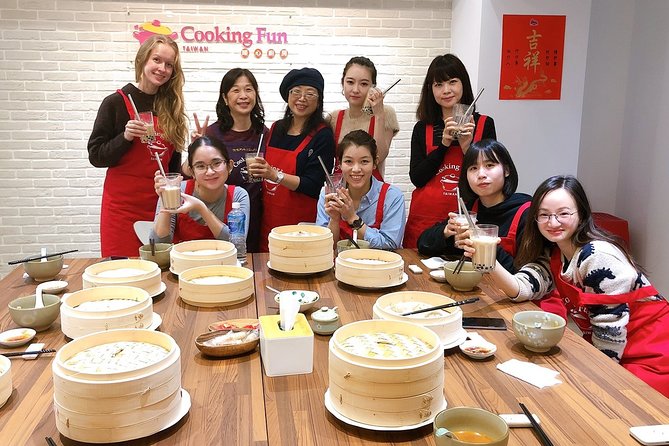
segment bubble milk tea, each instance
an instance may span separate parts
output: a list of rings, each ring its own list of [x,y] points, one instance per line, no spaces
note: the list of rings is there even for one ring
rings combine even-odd
[[[496,261],[498,230],[498,225],[481,224],[476,226],[477,234],[471,236],[471,238],[475,252],[472,258],[473,265],[476,270],[482,272],[489,272],[494,270]]]
[[[181,178],[179,174],[170,173],[165,176],[166,183],[161,192],[162,208],[172,210],[179,208],[181,204]]]

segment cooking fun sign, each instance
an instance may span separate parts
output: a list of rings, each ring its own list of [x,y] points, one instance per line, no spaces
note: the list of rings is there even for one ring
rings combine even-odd
[[[183,26],[179,31],[174,31],[169,27],[164,25],[158,20],[135,25],[133,37],[142,43],[151,36],[156,34],[168,36],[176,41],[181,41],[181,52],[209,53],[209,44],[238,44],[242,46],[240,52],[241,58],[248,58],[251,54],[251,46],[256,45],[287,45],[289,40],[286,32],[271,31],[264,27],[257,27],[252,31],[241,31],[232,29],[228,26],[224,27],[217,25],[210,27],[202,27],[189,25]],[[252,53],[256,59],[265,56],[270,59],[278,56],[282,59],[286,59],[288,55],[287,49],[271,47],[265,50],[257,46]]]

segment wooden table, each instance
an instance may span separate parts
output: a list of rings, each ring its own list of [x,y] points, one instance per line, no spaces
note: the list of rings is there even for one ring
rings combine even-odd
[[[178,299],[177,279],[166,271],[161,278],[168,285],[165,294],[154,299],[154,310],[164,318],[160,330],[171,335],[181,347],[182,385],[191,395],[193,405],[188,415],[173,427],[153,436],[125,444],[198,445],[345,445],[392,444],[434,445],[431,426],[411,431],[390,433],[364,430],[346,425],[327,412],[322,401],[328,384],[328,336],[315,335],[314,370],[312,374],[270,378],[263,374],[259,352],[223,360],[209,359],[200,354],[193,341],[212,322],[226,319],[252,317],[276,312],[273,294],[265,289],[265,284],[281,289],[298,288],[318,290],[323,306],[338,306],[343,323],[372,318],[372,304],[380,295],[393,291],[417,289],[442,293],[460,299],[473,293],[454,293],[448,285],[436,283],[425,272],[417,275],[410,272],[408,284],[386,290],[366,291],[338,283],[332,271],[307,277],[291,276],[267,270],[268,254],[254,254],[249,267],[255,270],[256,296],[232,307],[208,309],[189,306]],[[473,361],[454,349],[445,353],[445,394],[449,407],[463,405],[479,407],[498,413],[519,412],[518,401],[523,402],[541,418],[544,427],[556,445],[595,445],[638,444],[628,434],[628,426],[669,423],[669,400],[614,363],[569,330],[558,347],[547,354],[531,353],[518,344],[510,330],[505,332],[487,331],[480,333],[498,346],[497,354],[489,360]],[[77,445],[56,431],[52,405],[51,355],[44,355],[34,361],[12,359],[14,392],[0,412],[0,445],[45,445],[44,436],[52,436],[58,444]],[[563,384],[541,390],[496,370],[495,365],[512,358],[533,362],[559,371]],[[11,299],[34,292],[36,283],[22,277],[23,270],[19,267],[0,282],[0,331],[15,327],[5,306]],[[513,312],[534,307],[529,303],[515,304],[503,299],[493,299],[484,294],[481,301],[463,308],[467,314],[503,317],[510,322]],[[96,259],[68,260],[69,265],[60,278],[69,282],[68,292],[80,289],[82,271]],[[66,341],[57,322],[49,330],[39,333],[34,342],[43,342],[50,348],[60,348]],[[538,445],[538,441],[530,429],[512,429],[509,445]],[[421,264],[415,251],[402,250],[406,263]],[[498,296],[496,290],[482,284],[489,296]]]

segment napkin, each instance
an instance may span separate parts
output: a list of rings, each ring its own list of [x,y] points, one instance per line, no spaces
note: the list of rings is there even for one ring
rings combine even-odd
[[[539,388],[547,387],[562,383],[563,382],[557,379],[559,372],[532,363],[513,359],[497,365],[497,368],[503,372],[522,380]]]
[[[280,322],[280,326],[283,331],[289,331],[293,329],[300,306],[299,297],[297,294],[289,294],[284,297],[282,296],[279,302]]]
[[[428,269],[433,270],[442,268],[443,266],[446,262],[447,261],[439,257],[430,257],[432,258],[425,259],[421,259],[421,261]]]

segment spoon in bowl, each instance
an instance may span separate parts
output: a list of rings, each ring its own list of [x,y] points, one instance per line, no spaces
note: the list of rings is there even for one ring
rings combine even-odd
[[[36,309],[45,307],[44,306],[43,297],[43,292],[42,285],[44,284],[39,284],[36,289],[36,294],[35,307]]]

